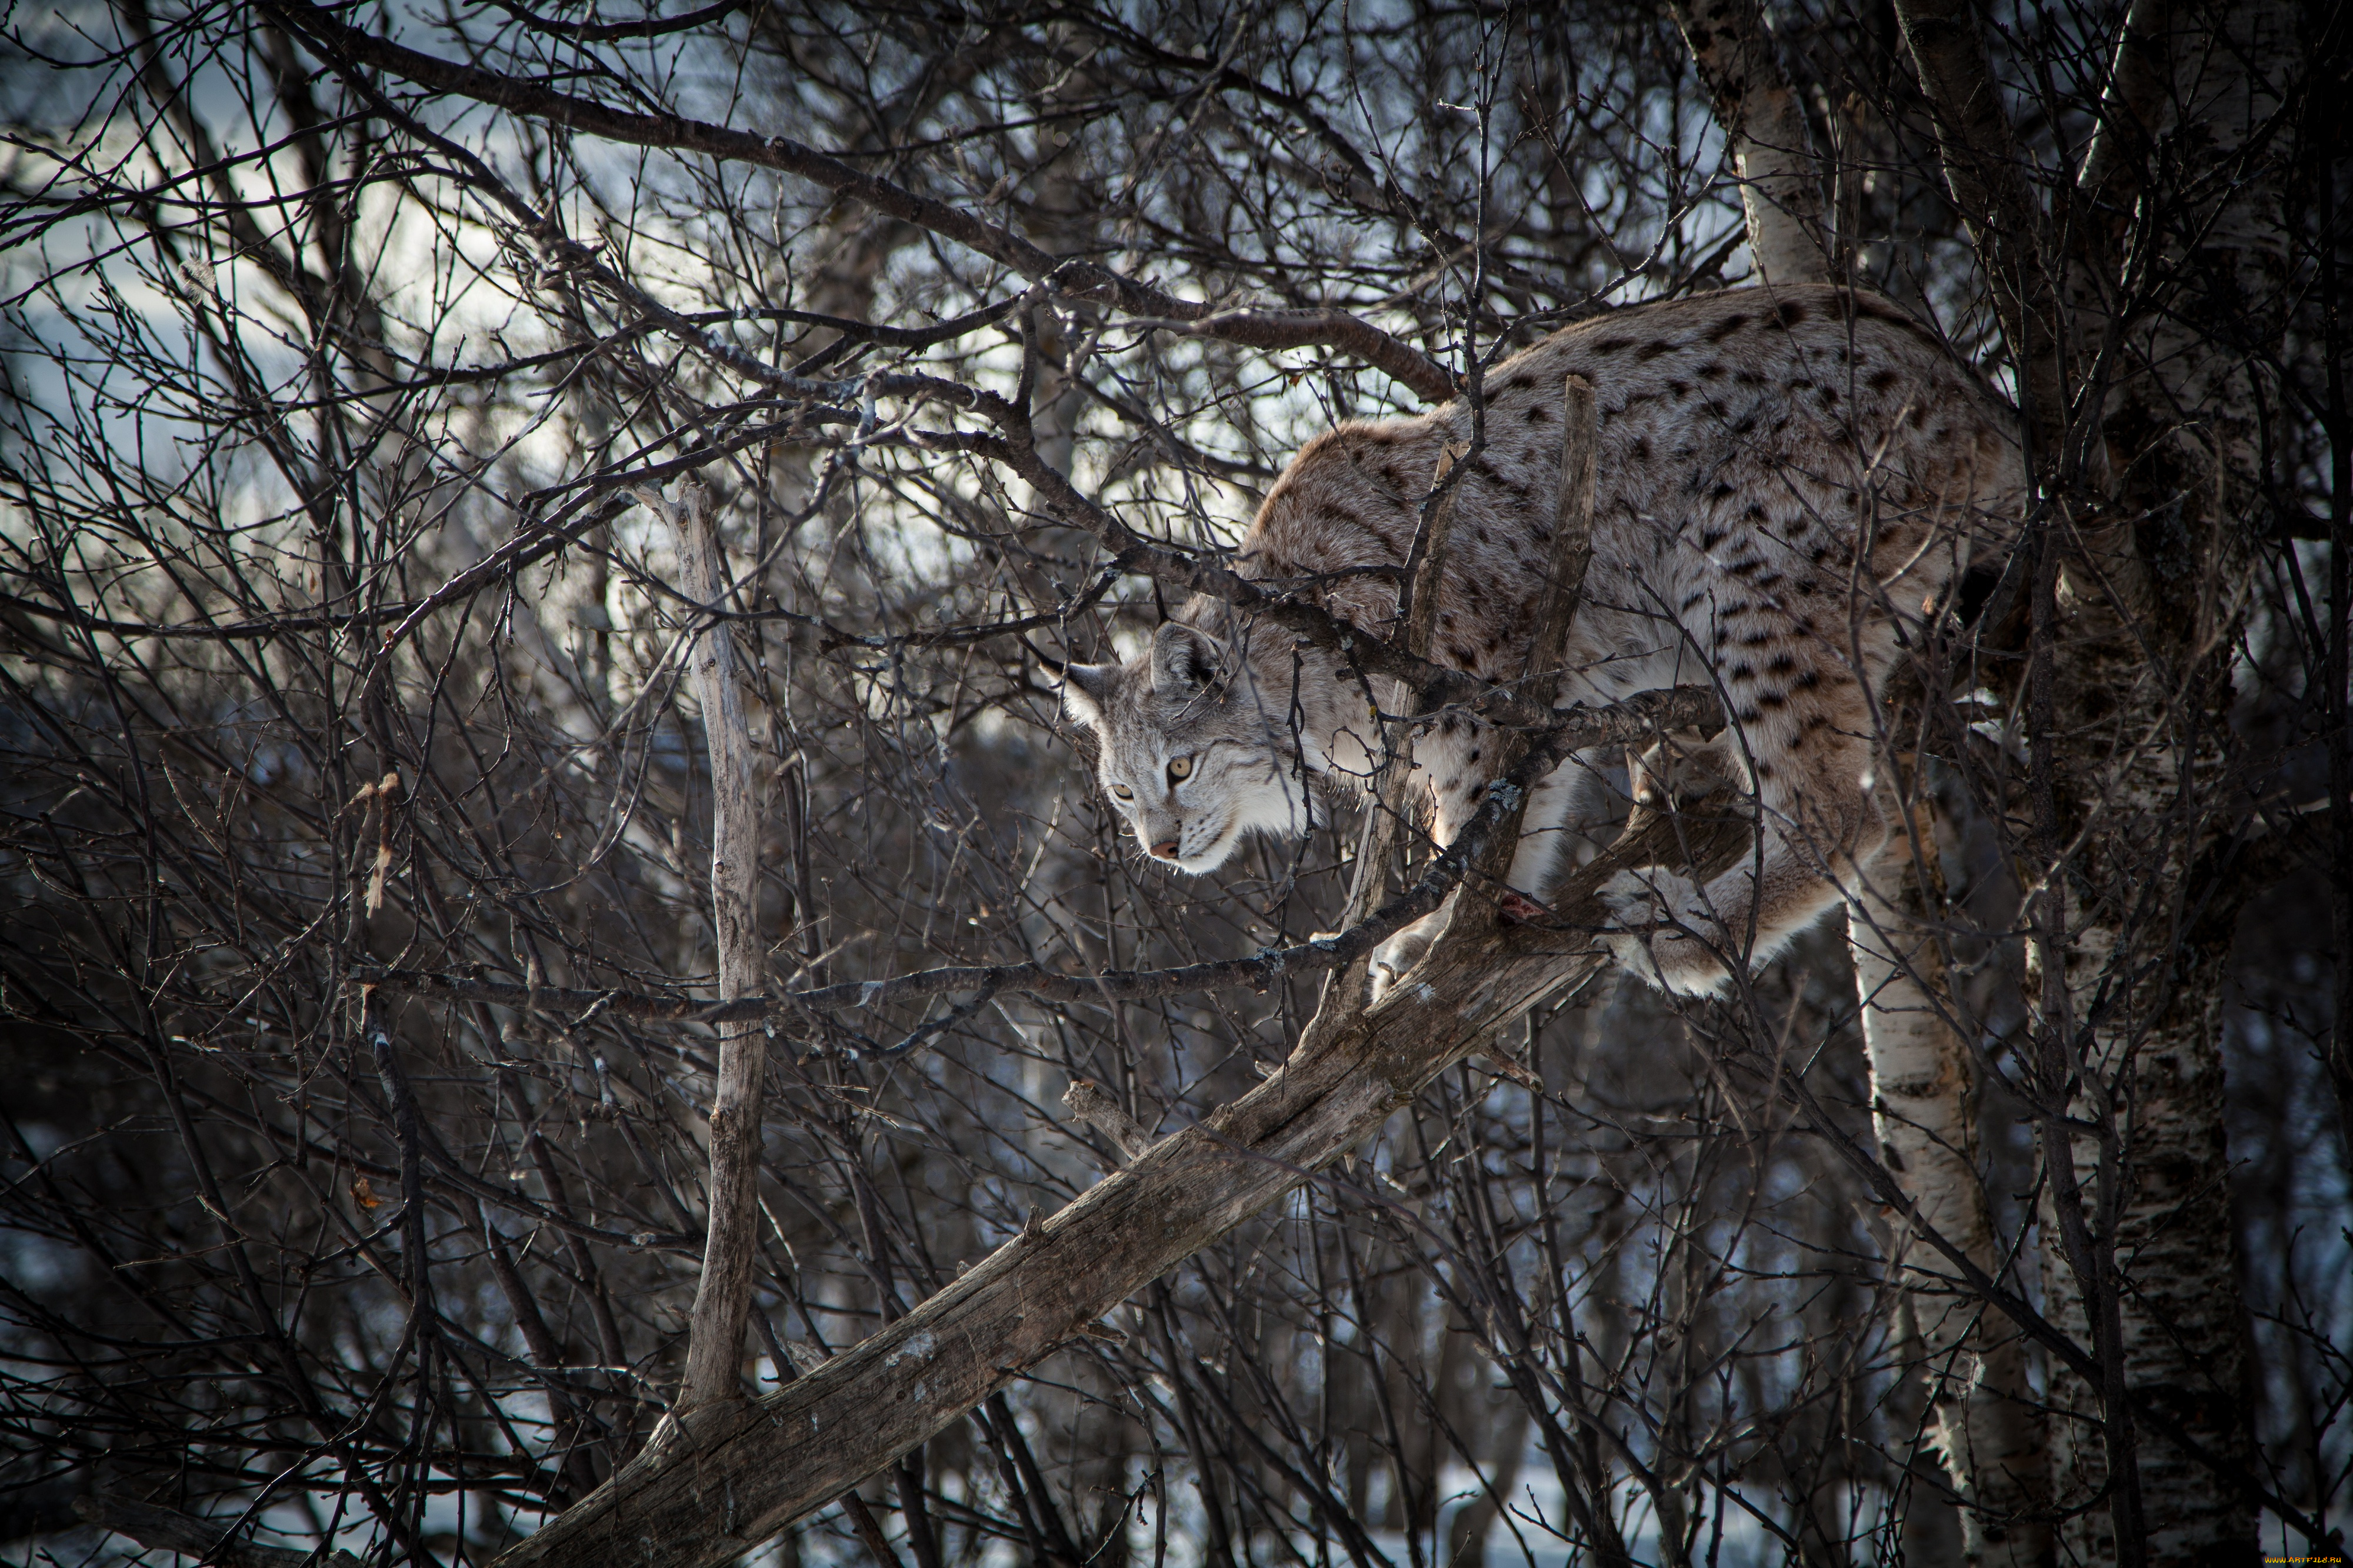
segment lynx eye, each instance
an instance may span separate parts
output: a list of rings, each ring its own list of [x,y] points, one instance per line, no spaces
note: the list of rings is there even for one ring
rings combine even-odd
[[[1132,791],[1126,786],[1119,784],[1112,784],[1111,790],[1115,798],[1123,802],[1131,802],[1134,798]]]
[[[1173,780],[1181,780],[1188,777],[1193,769],[1193,759],[1188,756],[1180,756],[1171,760],[1166,767],[1169,774]]]

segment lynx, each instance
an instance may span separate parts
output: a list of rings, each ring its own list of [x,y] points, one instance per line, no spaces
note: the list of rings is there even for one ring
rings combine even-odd
[[[1904,644],[1948,610],[1960,574],[2010,546],[2024,488],[2013,416],[1926,331],[1885,300],[1830,288],[1731,290],[1625,309],[1563,330],[1487,374],[1483,443],[1461,480],[1430,656],[1488,680],[1519,679],[1554,525],[1566,374],[1594,385],[1599,447],[1591,563],[1564,652],[1563,700],[1603,704],[1645,689],[1700,682],[1718,691],[1729,727],[1694,761],[1744,790],[1759,821],[1759,853],[1703,886],[1665,870],[1622,875],[1604,889],[1614,920],[1604,938],[1619,963],[1676,993],[1703,994],[1773,954],[1840,899],[1840,883],[1886,844],[1890,825],[1873,799],[1874,700]],[[1126,663],[1070,667],[1063,685],[1068,712],[1096,733],[1099,780],[1149,856],[1195,875],[1217,868],[1252,831],[1296,836],[1315,821],[1315,786],[1362,785],[1382,746],[1367,698],[1394,714],[1401,692],[1360,679],[1339,656],[1198,597],[1157,630],[1146,652]],[[1444,443],[1472,438],[1473,410],[1460,400],[1417,418],[1344,426],[1307,442],[1267,495],[1235,558],[1239,573],[1306,598],[1376,637],[1397,630],[1400,576]],[[1451,841],[1498,773],[1502,747],[1476,721],[1451,713],[1427,720],[1412,753],[1437,844]],[[1600,758],[1568,762],[1532,793],[1509,881],[1518,896],[1541,903],[1572,831],[1609,810]],[[1377,990],[1404,975],[1435,935],[1434,917],[1393,937],[1375,960]],[[1659,784],[1657,757],[1630,770],[1637,790]]]

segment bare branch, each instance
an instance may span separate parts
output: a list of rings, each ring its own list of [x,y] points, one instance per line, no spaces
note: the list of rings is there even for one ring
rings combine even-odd
[[[967,247],[1063,295],[1102,302],[1131,315],[1190,322],[1207,333],[1261,347],[1328,343],[1355,353],[1430,403],[1453,396],[1457,381],[1445,368],[1388,334],[1339,310],[1224,312],[1214,306],[1187,301],[1087,261],[1057,258],[1006,228],[852,167],[842,160],[781,135],[766,138],[673,114],[650,115],[621,110],[485,68],[441,59],[351,26],[326,10],[290,0],[269,0],[268,10],[331,60],[361,63],[417,84],[563,125],[567,129],[628,144],[702,154],[786,172]]]
[[[1157,1144],[1029,1234],[1008,1242],[917,1310],[753,1408],[711,1408],[682,1419],[612,1481],[496,1560],[501,1568],[553,1568],[608,1562],[622,1552],[650,1568],[683,1568],[728,1561],[973,1409],[1157,1277],[1280,1197],[1376,1130],[1435,1077],[1532,1007],[1591,976],[1602,961],[1558,930],[1481,924],[1448,934],[1403,985],[1338,1029],[1307,1042],[1258,1089]],[[1739,856],[1750,830],[1744,817],[1702,812],[1688,819],[1663,818],[1576,873],[1559,902],[1562,928],[1598,927],[1609,917],[1593,892],[1618,871],[1696,848],[1700,871],[1718,870]]]
[[[757,1197],[765,1035],[753,1023],[722,1026],[719,1062],[710,1114],[709,1218],[702,1269],[691,1311],[686,1367],[673,1413],[741,1396],[739,1366],[757,1244]],[[702,630],[693,662],[711,766],[713,827],[710,879],[720,998],[726,1003],[759,994],[766,967],[756,921],[760,826],[751,732],[739,689],[732,631],[723,620]],[[670,519],[678,546],[682,590],[698,604],[719,605],[729,579],[706,489],[690,480],[674,504],[649,491],[639,498]]]

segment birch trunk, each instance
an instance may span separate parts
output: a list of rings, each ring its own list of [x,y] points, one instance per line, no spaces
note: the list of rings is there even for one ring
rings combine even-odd
[[[2052,734],[2071,820],[2100,823],[2054,886],[2081,907],[2064,948],[2063,987],[2045,1003],[2075,1043],[2074,1136],[2063,1152],[2096,1213],[2112,1279],[2087,1282],[2050,1247],[2064,1184],[2045,1184],[2046,1310],[2063,1329],[2089,1337],[2102,1310],[2118,1344],[2126,1389],[2224,1464],[2256,1469],[2250,1361],[2222,1118],[2221,989],[2242,889],[2216,882],[2204,862],[2237,825],[2230,751],[2231,662],[2250,558],[2243,540],[2262,512],[2263,357],[2242,347],[2278,342],[2287,286],[2280,189],[2265,141],[2301,63],[2292,7],[2263,4],[2210,8],[2135,6],[2137,59],[2120,60],[2119,80],[2170,70],[2168,167],[2233,174],[2143,196],[2172,201],[2167,240],[2189,251],[2179,292],[2126,337],[2137,373],[2110,403],[2107,431],[2130,463],[2123,490],[2137,576],[2126,616],[2107,581],[2085,572],[2067,628],[2079,642],[2063,666]],[[2180,1563],[2256,1558],[2255,1514],[2213,1470],[2143,1424],[2135,1457],[2147,1519],[2145,1542],[2120,1541],[2106,1510],[2068,1520],[2062,1542],[2077,1562]],[[2074,1436],[2088,1429],[2062,1416],[2054,1456],[2059,1503],[2082,1505],[2109,1483],[2107,1455]],[[2054,1378],[2053,1402],[2068,1414],[2092,1403],[2080,1379]]]
[[[759,1024],[723,1024],[710,1125],[707,1239],[702,1269],[693,1302],[685,1371],[675,1411],[742,1397],[741,1362],[757,1239],[756,1226],[765,1035]],[[720,999],[726,1001],[764,993],[763,953],[756,924],[759,822],[752,741],[735,676],[733,637],[726,622],[718,620],[699,635],[691,660],[710,758],[713,814],[711,887]],[[663,508],[676,531],[681,591],[699,605],[719,605],[728,579],[706,489],[688,480],[676,505]]]
[[[1764,282],[1784,285],[1832,280],[1820,188],[1821,167],[1812,149],[1807,121],[1755,0],[1676,0],[1671,7],[1707,89],[1738,170],[1752,258]]]
[[[2136,1041],[2103,1029],[2087,1071],[2115,1084],[2120,1116],[2129,1123],[2113,1237],[2119,1295],[2116,1310],[2127,1387],[2136,1398],[2171,1417],[2210,1454],[2251,1472],[2258,1468],[2248,1418],[2253,1396],[2238,1283],[2240,1260],[2229,1213],[2220,1038],[2222,952],[2200,955],[2182,978],[2177,1007]],[[2156,1565],[2256,1561],[2256,1512],[2211,1467],[2155,1434],[2143,1420],[2135,1456],[2147,1519],[2146,1561]],[[2098,1424],[2099,1402],[2083,1379],[2053,1376],[2053,1456],[2059,1504],[2076,1510],[2061,1526],[2061,1542],[2069,1563],[2107,1564],[2128,1555],[2116,1537],[2111,1510],[2094,1503],[2110,1477]],[[2080,1343],[2094,1342],[2087,1294],[2057,1247],[2044,1246],[2045,1316]],[[2103,1184],[2098,1138],[2073,1140],[2078,1183],[2093,1193]],[[2095,986],[2105,958],[2096,938],[2081,943],[2079,986]],[[2056,1226],[2047,1184],[2043,1205],[2045,1235]]]
[[[1992,1277],[2002,1273],[2001,1256],[1976,1163],[1977,1086],[1968,1045],[1955,1029],[1942,955],[1931,934],[1941,899],[1932,822],[1925,801],[1915,808],[1915,829],[1867,868],[1850,909],[1849,931],[1860,996],[1879,1154],[1916,1205],[1921,1216]],[[2027,1379],[2024,1345],[2013,1323],[1969,1293],[1951,1288],[1933,1255],[1927,1268],[1900,1269],[1908,1287],[1933,1413],[1932,1439],[1962,1500],[1963,1562],[2027,1568],[2051,1561],[2049,1464],[2043,1419]]]

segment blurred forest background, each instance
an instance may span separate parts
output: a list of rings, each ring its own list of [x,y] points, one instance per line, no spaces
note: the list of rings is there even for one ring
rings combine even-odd
[[[553,993],[715,995],[711,785],[696,638],[723,627],[754,754],[768,992],[859,983],[945,964],[1029,960],[1074,975],[1224,958],[1332,930],[1347,896],[1356,816],[1206,881],[1145,863],[1090,784],[1053,663],[1135,647],[1174,602],[983,429],[973,388],[1026,406],[1026,459],[1180,555],[1229,551],[1257,500],[1304,437],[1342,420],[1425,407],[1452,375],[1560,325],[1636,301],[1757,281],[1707,18],[1623,3],[14,5],[0,41],[0,1562],[58,1564],[177,1546],[224,1563],[483,1563],[586,1494],[644,1446],[675,1394],[702,1255],[716,1032]],[[1937,1414],[1978,1364],[1925,1321],[1967,1296],[1908,1272],[1904,1225],[1835,1142],[1891,1158],[1875,1111],[1843,932],[1826,925],[1733,1002],[1675,1005],[1618,975],[1531,1017],[1447,1075],[1352,1158],[1134,1297],[895,1466],[763,1548],[791,1565],[2252,1561],[2353,1518],[2353,1193],[2329,1051],[2352,994],[2345,284],[2348,170],[2342,8],[1775,0],[1760,32],[1810,157],[1810,210],[1831,269],[1929,321],[2012,397],[2026,353],[1925,87],[1923,22],[1963,29],[1997,88],[2046,259],[2127,79],[2129,26],[2172,43],[2117,203],[2111,275],[2137,312],[2221,344],[2254,409],[2205,488],[2178,485],[2125,531],[2172,585],[2140,607],[2164,637],[2196,622],[2197,786],[2148,819],[2212,852],[2164,887],[2168,932],[2145,971],[2178,978],[2221,1079],[2190,1165],[2135,1160],[2127,1091],[2075,1128],[2107,1139],[2089,1210],[2123,1282],[2083,1320],[2126,1376],[2174,1243],[2232,1347],[2164,1407],[2227,1453],[2223,1502],[2176,1514],[2194,1486],[2149,1459],[2145,1541],[2107,1533],[2121,1452],[2041,1342],[2009,1335],[2014,1400],[2047,1405],[2054,1478],[1992,1527]],[[901,1316],[1118,1158],[1061,1097],[1081,1078],[1156,1135],[1252,1088],[1299,1037],[1317,979],[1110,1005],[1012,994],[790,1014],[768,1026],[750,1334],[743,1375],[771,1392]],[[1918,747],[1990,1268],[2061,1318],[2040,1040],[2074,1038],[2029,955],[2042,881],[2019,800],[2058,731],[1990,677],[1947,745]],[[725,586],[689,592],[676,538],[647,490],[709,487]],[[2138,1039],[2081,1047],[2110,1089],[2131,1079]],[[2228,136],[2198,119],[2224,77],[2254,110]],[[360,990],[386,973],[436,974],[478,988]],[[2136,1232],[2132,1184],[2177,1183]],[[2164,335],[2099,339],[2161,364]]]

